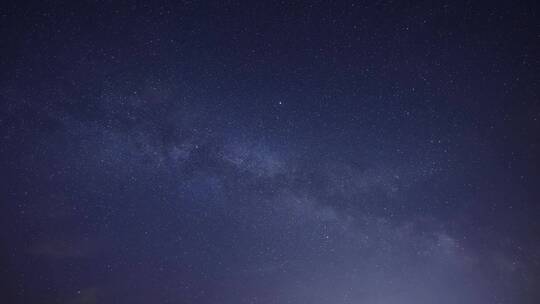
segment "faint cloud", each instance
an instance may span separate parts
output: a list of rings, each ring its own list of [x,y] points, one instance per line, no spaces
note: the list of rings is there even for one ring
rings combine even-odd
[[[96,287],[88,287],[83,289],[75,291],[75,295],[68,297],[68,299],[64,302],[67,304],[92,304],[99,303],[98,299],[99,297],[100,289]]]
[[[285,171],[286,167],[286,163],[277,152],[272,150],[265,146],[260,144],[235,143],[224,146],[223,159],[240,169],[247,171],[257,176],[272,177]]]

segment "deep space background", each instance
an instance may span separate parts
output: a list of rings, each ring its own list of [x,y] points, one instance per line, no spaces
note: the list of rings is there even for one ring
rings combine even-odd
[[[540,16],[537,1],[167,1],[13,1],[0,5],[0,303],[136,303],[447,304],[540,303],[540,100]]]

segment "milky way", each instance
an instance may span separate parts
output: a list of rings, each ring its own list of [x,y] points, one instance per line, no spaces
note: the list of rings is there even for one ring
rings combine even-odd
[[[429,4],[318,2],[309,3],[173,2],[138,4],[117,2],[86,1],[66,4],[14,3],[2,10],[0,153],[1,302],[10,303],[286,303],[447,304],[538,303],[540,275],[539,206],[540,107],[538,97],[538,9],[535,3],[456,2]]]

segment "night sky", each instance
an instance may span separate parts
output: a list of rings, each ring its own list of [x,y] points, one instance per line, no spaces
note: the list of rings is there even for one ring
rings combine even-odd
[[[174,1],[166,2],[98,1],[7,1],[0,7],[0,303],[85,303],[300,304],[540,304],[540,9],[536,1],[356,2],[330,1]]]

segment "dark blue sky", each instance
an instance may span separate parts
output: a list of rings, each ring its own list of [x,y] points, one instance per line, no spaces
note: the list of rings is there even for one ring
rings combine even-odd
[[[538,303],[540,276],[540,185],[539,10],[535,1],[362,2],[324,1],[207,1],[133,2],[127,1],[13,2],[0,9],[0,102],[0,245],[0,301],[7,303],[212,303],[451,304]]]

